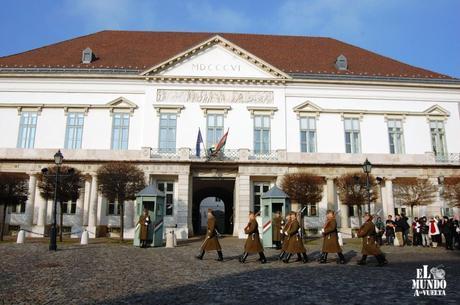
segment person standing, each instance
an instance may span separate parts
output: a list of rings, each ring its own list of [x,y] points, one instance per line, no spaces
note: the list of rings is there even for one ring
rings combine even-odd
[[[453,221],[446,216],[443,217],[442,233],[444,236],[445,240],[445,244],[446,250],[453,250],[453,234],[452,234],[454,230]]]
[[[244,229],[245,232],[248,236],[245,244],[244,251],[243,255],[240,257],[239,261],[244,264],[249,254],[255,253],[259,253],[259,259],[262,264],[265,264],[267,261],[263,251],[264,251],[263,247],[261,243],[259,234],[258,225],[255,213],[251,211],[249,214],[249,221],[247,225]]]
[[[287,243],[286,251],[287,255],[283,260],[284,263],[288,263],[292,255],[293,254],[297,254],[297,261],[301,261],[304,263],[308,263],[308,258],[304,244],[300,234],[299,233],[300,225],[297,219],[295,212],[290,212],[290,218],[291,224],[288,229],[285,233],[287,237]]]
[[[143,213],[139,218],[138,223],[137,223],[140,227],[140,232],[139,236],[140,242],[140,248],[147,248],[149,231],[149,227],[151,223],[151,219],[150,218],[148,209],[144,208]]]
[[[376,239],[377,237],[377,241],[381,247],[382,243],[383,245],[383,235],[385,231],[385,225],[379,216],[377,219],[375,223],[376,228],[377,232]]]
[[[430,246],[429,233],[429,227],[427,222],[427,218],[424,216],[418,221],[420,221],[421,235],[421,243],[423,247],[428,247]]]
[[[434,248],[436,248],[438,244],[440,236],[440,231],[438,225],[438,221],[432,217],[431,216],[429,223],[429,233],[428,233],[431,240],[432,246]]]
[[[421,244],[421,227],[420,220],[417,218],[419,217],[415,217],[412,223],[413,240],[412,243],[413,246],[420,246]]]
[[[395,218],[395,233],[397,241],[400,247],[404,246],[404,241],[403,237],[404,229],[404,222],[400,215],[396,213]]]
[[[401,213],[402,224],[403,228],[402,235],[403,233],[403,239],[404,245],[409,245],[409,236],[410,226],[408,222],[409,221],[408,217],[406,217],[405,213]]]
[[[376,235],[375,226],[372,220],[372,216],[368,213],[364,213],[364,224],[360,228],[357,233],[358,237],[362,237],[362,258],[358,261],[358,265],[366,265],[367,256],[371,255],[375,256],[378,262],[378,266],[383,266],[388,263],[384,255],[380,249],[376,241],[375,236]]]
[[[326,222],[323,228],[323,242],[322,251],[319,263],[323,264],[327,262],[327,257],[328,253],[337,253],[339,259],[336,263],[345,264],[346,262],[343,253],[338,241],[338,237],[337,224],[334,211],[328,210],[326,214]]]
[[[283,260],[287,250],[288,242],[287,232],[289,229],[291,225],[291,219],[289,213],[286,217],[284,225],[282,229],[282,244],[281,251],[279,255],[279,260]]]
[[[388,215],[388,220],[387,218],[386,223],[385,232],[387,245],[393,245],[395,236],[395,224],[392,218],[392,215]]]
[[[207,216],[207,229],[205,241],[203,243],[200,248],[201,252],[196,258],[202,260],[204,256],[205,252],[213,251],[216,250],[218,255],[218,261],[223,261],[223,257],[222,250],[220,244],[218,240],[216,228],[216,220],[214,215],[212,209],[208,209]]]
[[[273,242],[275,245],[277,250],[281,249],[281,233],[282,219],[280,211],[276,211],[272,220],[272,238]]]

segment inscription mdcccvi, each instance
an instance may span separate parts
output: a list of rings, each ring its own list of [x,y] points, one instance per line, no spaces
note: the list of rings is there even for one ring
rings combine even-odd
[[[219,90],[175,90],[159,89],[157,92],[157,102],[170,103],[207,103],[219,104],[238,103],[268,104],[273,104],[274,100],[274,96],[272,91],[241,91]]]
[[[218,71],[233,72],[237,72],[241,71],[241,66],[238,64],[204,64],[198,63],[196,64],[192,64],[192,70],[195,71]]]

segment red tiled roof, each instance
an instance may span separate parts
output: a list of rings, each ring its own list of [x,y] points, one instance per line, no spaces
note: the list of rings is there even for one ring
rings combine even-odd
[[[30,67],[103,68],[119,68],[145,70],[166,60],[204,41],[217,34],[260,58],[277,68],[287,73],[326,74],[343,74],[388,77],[446,79],[451,77],[427,70],[409,65],[400,62],[334,39],[321,37],[285,36],[246,34],[212,33],[166,32],[117,31],[103,31],[85,36],[79,37],[10,56],[0,57],[0,67]],[[97,56],[97,60],[90,64],[81,64],[81,51],[89,46]],[[334,65],[336,58],[342,53],[348,58],[348,71],[338,71]]]

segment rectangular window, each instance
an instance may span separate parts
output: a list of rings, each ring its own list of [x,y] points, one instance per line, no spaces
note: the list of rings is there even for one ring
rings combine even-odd
[[[129,113],[113,113],[112,138],[112,149],[117,150],[128,149],[129,131],[130,116]]]
[[[434,120],[430,122],[431,139],[433,152],[436,156],[443,156],[447,154],[447,150],[446,139],[445,133],[444,122],[440,120]]]
[[[260,211],[261,203],[261,198],[262,194],[268,191],[270,187],[270,184],[267,182],[254,182],[253,189],[253,194],[254,212],[256,213]]]
[[[348,216],[350,217],[354,217],[355,215],[355,206],[353,205],[349,205],[347,206],[348,208]]]
[[[107,203],[107,215],[119,215],[121,214],[121,210],[119,204],[116,202],[111,202]]]
[[[265,154],[270,152],[270,115],[254,115],[254,154]]]
[[[316,204],[308,204],[306,209],[305,212],[305,216],[310,216],[308,217],[315,216],[319,216],[318,211],[318,203],[314,203]]]
[[[313,117],[301,117],[300,120],[300,140],[301,152],[307,152],[311,153],[316,152],[316,119]]]
[[[162,113],[160,116],[160,126],[159,130],[160,134],[159,137],[159,148],[161,152],[174,152],[176,148],[176,114],[166,113]]]
[[[25,208],[26,204],[25,202],[20,204],[14,205],[12,205],[11,208],[11,213],[21,213],[21,214],[25,213]]]
[[[388,131],[389,135],[390,153],[393,154],[403,154],[404,152],[404,140],[403,135],[402,120],[394,119],[389,119],[388,122]]]
[[[344,119],[345,131],[345,137],[346,153],[359,153],[361,152],[359,119],[357,118],[346,118]]]
[[[76,112],[77,113],[67,113],[67,122],[65,140],[65,149],[80,149],[82,145],[82,139],[84,119],[84,114]]]
[[[174,182],[168,181],[159,181],[157,186],[159,190],[165,193],[165,200],[166,210],[165,215],[169,215],[167,216],[173,215],[174,197]]]
[[[19,130],[17,145],[17,148],[34,148],[34,143],[36,130],[37,118],[37,112],[22,112],[21,114]]]
[[[76,212],[76,201],[67,201],[69,202],[64,202],[62,205],[62,210],[63,214],[75,214]]]
[[[223,134],[223,130],[224,126],[223,122],[225,117],[221,114],[208,114],[207,117],[207,133],[206,137],[207,147],[209,148],[217,144],[221,138]]]

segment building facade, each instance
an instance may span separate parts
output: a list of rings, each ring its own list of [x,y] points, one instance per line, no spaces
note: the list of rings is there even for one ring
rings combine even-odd
[[[379,186],[380,197],[371,209],[381,216],[409,210],[393,199],[393,180],[400,177],[424,177],[438,185],[439,177],[460,176],[460,80],[404,64],[332,39],[320,38],[258,35],[192,33],[130,32],[105,31],[0,59],[0,171],[28,173],[30,197],[25,205],[11,208],[6,216],[9,229],[26,228],[34,236],[40,236],[51,222],[52,204],[41,197],[37,188],[37,175],[41,169],[51,165],[54,153],[61,148],[65,164],[81,170],[87,176],[80,199],[65,206],[63,227],[75,237],[85,227],[93,237],[98,232],[119,233],[119,204],[108,202],[97,190],[96,171],[101,164],[112,161],[132,162],[143,170],[148,183],[156,184],[166,195],[166,226],[176,226],[178,238],[184,239],[201,229],[201,202],[210,197],[216,197],[224,203],[225,233],[243,237],[248,211],[260,209],[260,195],[279,182],[285,173],[305,171],[324,177],[324,193],[322,201],[307,208],[306,226],[314,231],[323,225],[326,209],[339,210],[341,231],[346,232],[357,226],[356,207],[343,206],[338,198],[334,180],[343,173],[361,171],[361,165],[367,157],[373,164],[372,174],[383,178]],[[217,157],[209,159],[196,148],[198,129],[202,133],[205,147],[212,147],[228,131],[225,149]],[[439,194],[433,204],[415,210],[415,216],[459,213],[446,204]],[[135,203],[130,201],[125,207],[125,236],[133,236]]]

